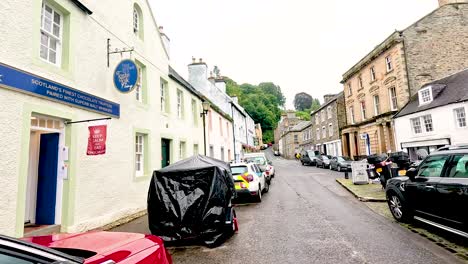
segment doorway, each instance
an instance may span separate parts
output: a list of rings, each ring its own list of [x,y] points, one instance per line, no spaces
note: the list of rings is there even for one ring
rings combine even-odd
[[[45,117],[33,116],[31,119],[30,142],[29,149],[29,161],[27,181],[27,186],[24,222],[25,226],[44,225],[55,225],[61,223],[62,189],[63,183],[59,171],[59,164],[63,164],[63,158],[60,154],[59,147],[64,145],[64,125],[63,121],[53,119]]]
[[[162,168],[166,167],[170,165],[170,140],[168,139],[163,139],[165,138],[161,139],[161,159],[162,165],[161,163]]]

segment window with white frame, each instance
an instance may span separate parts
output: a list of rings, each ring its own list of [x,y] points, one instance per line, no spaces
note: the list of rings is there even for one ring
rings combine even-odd
[[[143,18],[141,8],[136,4],[134,4],[133,15],[133,28],[134,34],[140,38],[141,39],[143,39],[143,32],[144,34],[143,25]]]
[[[411,121],[413,132],[414,134],[418,134],[422,133],[422,130],[420,118],[419,117],[417,118],[412,118]]]
[[[366,118],[366,106],[364,101],[362,101],[360,102],[361,112],[362,120],[365,120]]]
[[[329,106],[328,105],[327,110],[328,119],[331,119],[332,117],[332,108],[333,107]]]
[[[391,87],[390,89],[389,87],[390,102],[391,110],[393,111],[397,110],[398,107],[397,102],[397,98],[396,89],[395,87]]]
[[[355,124],[354,112],[354,108],[353,107],[349,107],[349,111],[350,119],[351,124]]]
[[[179,160],[181,160],[185,158],[186,152],[186,143],[184,141],[180,141],[179,144]]]
[[[197,104],[195,100],[193,98],[191,101],[192,110],[193,122],[194,127],[195,126],[198,126],[198,122],[199,114],[197,110]]]
[[[181,90],[177,90],[177,117],[181,119],[183,118],[184,110],[183,93]]]
[[[456,124],[458,128],[462,128],[467,126],[466,117],[466,115],[465,108],[463,107],[459,108],[454,109],[455,118]]]
[[[358,89],[362,89],[363,88],[363,84],[362,77],[360,74],[358,77]]]
[[[432,119],[431,115],[426,115],[422,117],[422,119],[424,123],[425,131],[428,132],[432,132],[433,130],[433,126]]]
[[[135,137],[135,168],[136,176],[143,176],[144,174],[144,169],[145,163],[144,165],[145,159],[145,142],[146,136],[145,134],[137,133]]]
[[[318,127],[316,130],[316,139],[319,140],[320,140],[320,130]]]
[[[375,116],[378,116],[380,113],[380,100],[378,95],[374,95],[373,97],[374,105],[374,112]]]
[[[376,75],[375,68],[373,65],[370,69],[370,74],[371,80],[372,82],[376,80]]]
[[[322,110],[320,116],[321,114],[321,121],[324,122],[326,117],[324,110]]]
[[[161,112],[163,113],[167,113],[168,111],[168,98],[167,83],[165,80],[161,79],[160,82],[160,90],[161,108]]]
[[[138,80],[135,87],[135,92],[136,100],[139,102],[143,102],[143,71],[144,71],[142,66],[137,63],[138,75]]]
[[[427,88],[422,89],[417,93],[419,93],[418,97],[419,99],[419,104],[422,105],[427,104],[433,101],[432,92],[432,91],[431,87],[425,87]]]
[[[41,32],[40,53],[40,57],[46,61],[56,65],[61,65],[62,45],[63,19],[63,15],[45,2],[42,2],[41,19]]]
[[[333,126],[333,125],[331,122],[329,125],[329,137],[332,137],[334,133]]]
[[[352,86],[350,81],[347,86],[348,86],[348,96],[351,96],[352,94]]]
[[[324,125],[322,128],[322,137],[323,139],[326,138],[326,128]]]
[[[318,125],[320,121],[319,122],[320,116],[320,115],[318,112],[315,116],[316,125]]]
[[[389,72],[393,70],[392,60],[391,56],[387,56],[385,59],[386,63],[386,67],[388,73]]]
[[[434,131],[433,123],[431,115],[426,115],[419,117],[410,119],[411,125],[412,125],[413,133],[416,134],[426,133]]]

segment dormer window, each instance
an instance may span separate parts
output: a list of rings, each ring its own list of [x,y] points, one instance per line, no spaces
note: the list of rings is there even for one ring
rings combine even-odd
[[[427,104],[433,101],[432,91],[432,87],[426,87],[428,88],[421,89],[418,93],[419,101],[419,105],[422,105]]]

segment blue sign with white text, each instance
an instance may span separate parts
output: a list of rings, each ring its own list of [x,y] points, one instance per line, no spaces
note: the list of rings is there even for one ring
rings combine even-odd
[[[104,99],[69,87],[37,76],[0,63],[0,87],[2,87],[55,101],[77,107],[115,117],[120,117],[120,105],[118,104]]]
[[[120,92],[124,93],[128,93],[132,91],[138,83],[139,75],[138,68],[135,62],[131,60],[127,59],[120,62],[117,66],[114,72],[114,78],[113,76],[115,86]]]

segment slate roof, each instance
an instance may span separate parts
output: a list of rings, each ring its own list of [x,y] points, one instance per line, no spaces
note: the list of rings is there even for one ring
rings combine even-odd
[[[449,76],[439,80],[432,82],[423,86],[421,89],[427,88],[428,86],[432,86],[433,100],[431,103],[420,106],[419,105],[418,93],[411,98],[411,100],[393,117],[396,118],[415,113],[447,105],[461,102],[468,101],[468,68],[462,71]]]
[[[205,100],[204,99],[200,93],[189,83],[182,77],[170,66],[169,67],[169,77],[170,77],[176,81],[181,85],[183,86],[193,94],[203,100]]]
[[[300,122],[296,125],[291,128],[290,131],[294,132],[298,132],[301,131],[308,126],[311,122],[312,121],[302,121]]]
[[[343,91],[337,94],[327,102],[323,104],[316,110],[310,113],[311,116],[314,115],[319,112],[326,107],[335,101],[341,96],[344,96],[344,92]]]

